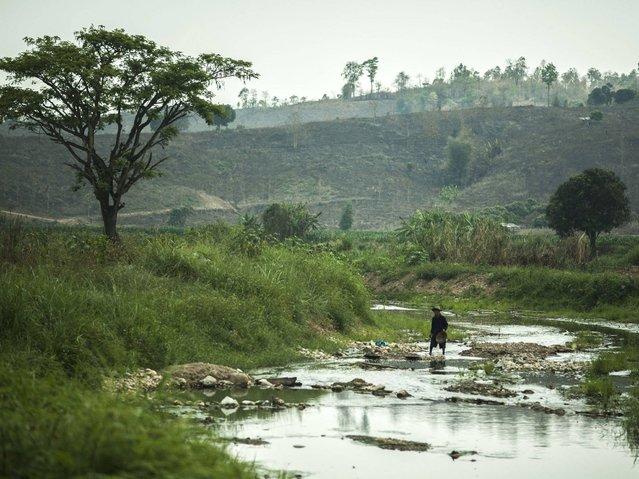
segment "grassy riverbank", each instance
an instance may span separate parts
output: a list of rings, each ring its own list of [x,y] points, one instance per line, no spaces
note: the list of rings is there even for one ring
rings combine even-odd
[[[105,376],[144,366],[158,370],[175,363],[203,361],[244,368],[282,364],[298,358],[297,347],[332,349],[339,347],[330,337],[341,337],[369,321],[369,296],[356,270],[329,252],[309,252],[303,247],[262,244],[257,252],[236,251],[235,230],[221,224],[184,235],[129,233],[119,247],[107,243],[97,232],[77,229],[33,229],[6,223],[0,231],[0,411],[0,476],[26,477],[92,475],[163,477],[256,477],[251,468],[241,466],[179,421],[167,421],[149,406],[131,398],[117,398],[99,389]]]
[[[532,240],[525,234],[515,236],[512,244],[519,244],[517,258],[499,257],[513,264],[491,264],[487,262],[458,262],[415,258],[412,251],[406,248],[393,233],[376,233],[350,232],[327,235],[321,240],[333,245],[334,250],[346,258],[362,273],[373,295],[380,300],[405,302],[417,306],[426,306],[433,303],[461,312],[479,309],[502,311],[513,309],[530,309],[560,316],[596,317],[620,321],[639,322],[639,238],[631,236],[603,236],[599,243],[599,255],[592,261],[573,262],[562,257],[562,266],[549,267],[534,263],[539,262],[557,263],[551,256],[559,250],[553,245],[558,239],[547,233],[535,233]],[[521,258],[528,258],[532,263],[528,264]]]
[[[635,271],[637,242],[631,238],[604,238],[601,255],[596,261],[556,268],[429,261],[407,261],[408,254],[389,233],[323,233],[309,241],[269,242],[249,235],[239,227],[217,224],[189,231],[127,231],[118,247],[106,242],[96,230],[76,228],[33,228],[7,221],[0,226],[0,438],[2,443],[0,475],[25,477],[89,475],[164,477],[255,477],[256,471],[235,461],[179,419],[169,421],[147,401],[132,397],[117,397],[100,389],[105,377],[145,366],[159,370],[175,363],[204,361],[244,368],[284,364],[299,358],[298,347],[333,351],[349,339],[403,340],[407,329],[427,332],[427,317],[409,314],[370,313],[371,299],[402,301],[424,307],[436,302],[459,313],[477,308],[503,311],[513,308],[529,308],[570,315],[634,321],[639,297]],[[636,430],[636,415],[628,415],[628,435]],[[451,329],[451,337],[462,337],[464,332]]]

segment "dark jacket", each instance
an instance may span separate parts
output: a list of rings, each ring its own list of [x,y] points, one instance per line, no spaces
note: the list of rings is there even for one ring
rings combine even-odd
[[[448,328],[448,323],[446,319],[443,315],[437,315],[432,318],[431,323],[431,337],[435,336],[440,332]]]

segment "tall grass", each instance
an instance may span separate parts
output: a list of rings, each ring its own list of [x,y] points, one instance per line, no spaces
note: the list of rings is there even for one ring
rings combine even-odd
[[[405,245],[409,262],[438,261],[459,262],[475,264],[506,265],[525,265],[561,266],[584,263],[589,259],[588,240],[582,236],[561,239],[538,235],[513,235],[495,219],[475,214],[465,213],[459,214],[440,211],[417,211],[405,221],[397,233],[399,241]]]
[[[48,378],[35,378],[29,368],[15,364],[0,366],[0,476],[30,478],[53,477],[137,477],[160,478],[173,477],[206,478],[214,477],[255,478],[256,473],[205,441],[201,428],[197,433],[181,421],[171,420],[151,410],[150,403],[129,399],[126,403],[108,394],[97,392],[65,378],[50,368]]]
[[[93,371],[137,366],[161,368],[175,362],[212,361],[245,368],[269,364],[280,364],[294,357],[296,346],[326,344],[327,338],[318,331],[344,332],[369,318],[367,290],[352,268],[329,253],[310,253],[304,250],[277,245],[269,246],[256,258],[233,254],[225,243],[166,235],[129,241],[118,254],[104,254],[103,245],[85,246],[86,237],[71,239],[54,231],[48,231],[45,242],[34,236],[29,247],[32,252],[28,264],[4,264],[0,277],[0,347],[10,350],[30,350],[54,359],[72,376],[93,377]]]
[[[418,210],[409,218],[404,221],[402,226],[398,231],[398,237],[401,242],[415,246],[421,249],[428,260],[443,260],[457,262],[466,262],[475,264],[484,262],[493,264],[500,263],[504,258],[504,252],[509,240],[509,234],[499,223],[491,219],[467,213],[461,214],[456,214],[440,211],[426,211]]]
[[[39,229],[3,224],[0,228],[0,402],[0,477],[256,477],[255,473],[204,442],[179,421],[168,421],[140,403],[124,402],[100,390],[105,373],[139,367],[160,369],[175,363],[206,361],[244,368],[282,364],[296,357],[297,346],[337,348],[329,336],[338,335],[370,320],[368,293],[354,269],[332,253],[303,247],[263,244],[251,255],[235,252],[236,228],[219,224],[178,234],[127,234],[122,244],[114,246],[94,230],[60,228]]]

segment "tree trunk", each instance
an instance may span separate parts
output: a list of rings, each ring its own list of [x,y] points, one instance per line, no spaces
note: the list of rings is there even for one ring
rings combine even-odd
[[[106,205],[101,203],[101,210],[104,228],[104,233],[111,241],[115,242],[119,242],[119,237],[117,231],[117,217],[119,209],[117,205],[109,205],[107,201]]]
[[[590,247],[590,257],[594,259],[597,255],[597,248],[596,243],[598,234],[595,232],[587,232],[587,235],[589,239]]]

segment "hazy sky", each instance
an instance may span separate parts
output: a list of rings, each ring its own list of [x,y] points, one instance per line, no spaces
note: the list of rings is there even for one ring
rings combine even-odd
[[[248,86],[281,97],[295,95],[318,99],[323,93],[336,94],[342,85],[340,74],[345,62],[378,56],[380,61],[379,80],[388,87],[399,70],[404,70],[415,79],[419,73],[431,80],[437,68],[444,66],[448,72],[460,61],[482,72],[496,64],[503,65],[506,58],[526,57],[530,65],[536,66],[542,58],[554,62],[561,72],[574,65],[582,74],[589,67],[626,72],[636,67],[639,56],[639,0],[257,0],[0,0],[0,56],[14,55],[23,48],[22,37],[54,34],[69,39],[74,30],[92,24],[123,28],[132,33],[144,34],[162,44],[190,54],[211,51],[252,61],[261,78]],[[220,99],[234,104],[241,84],[230,81],[219,95]]]

